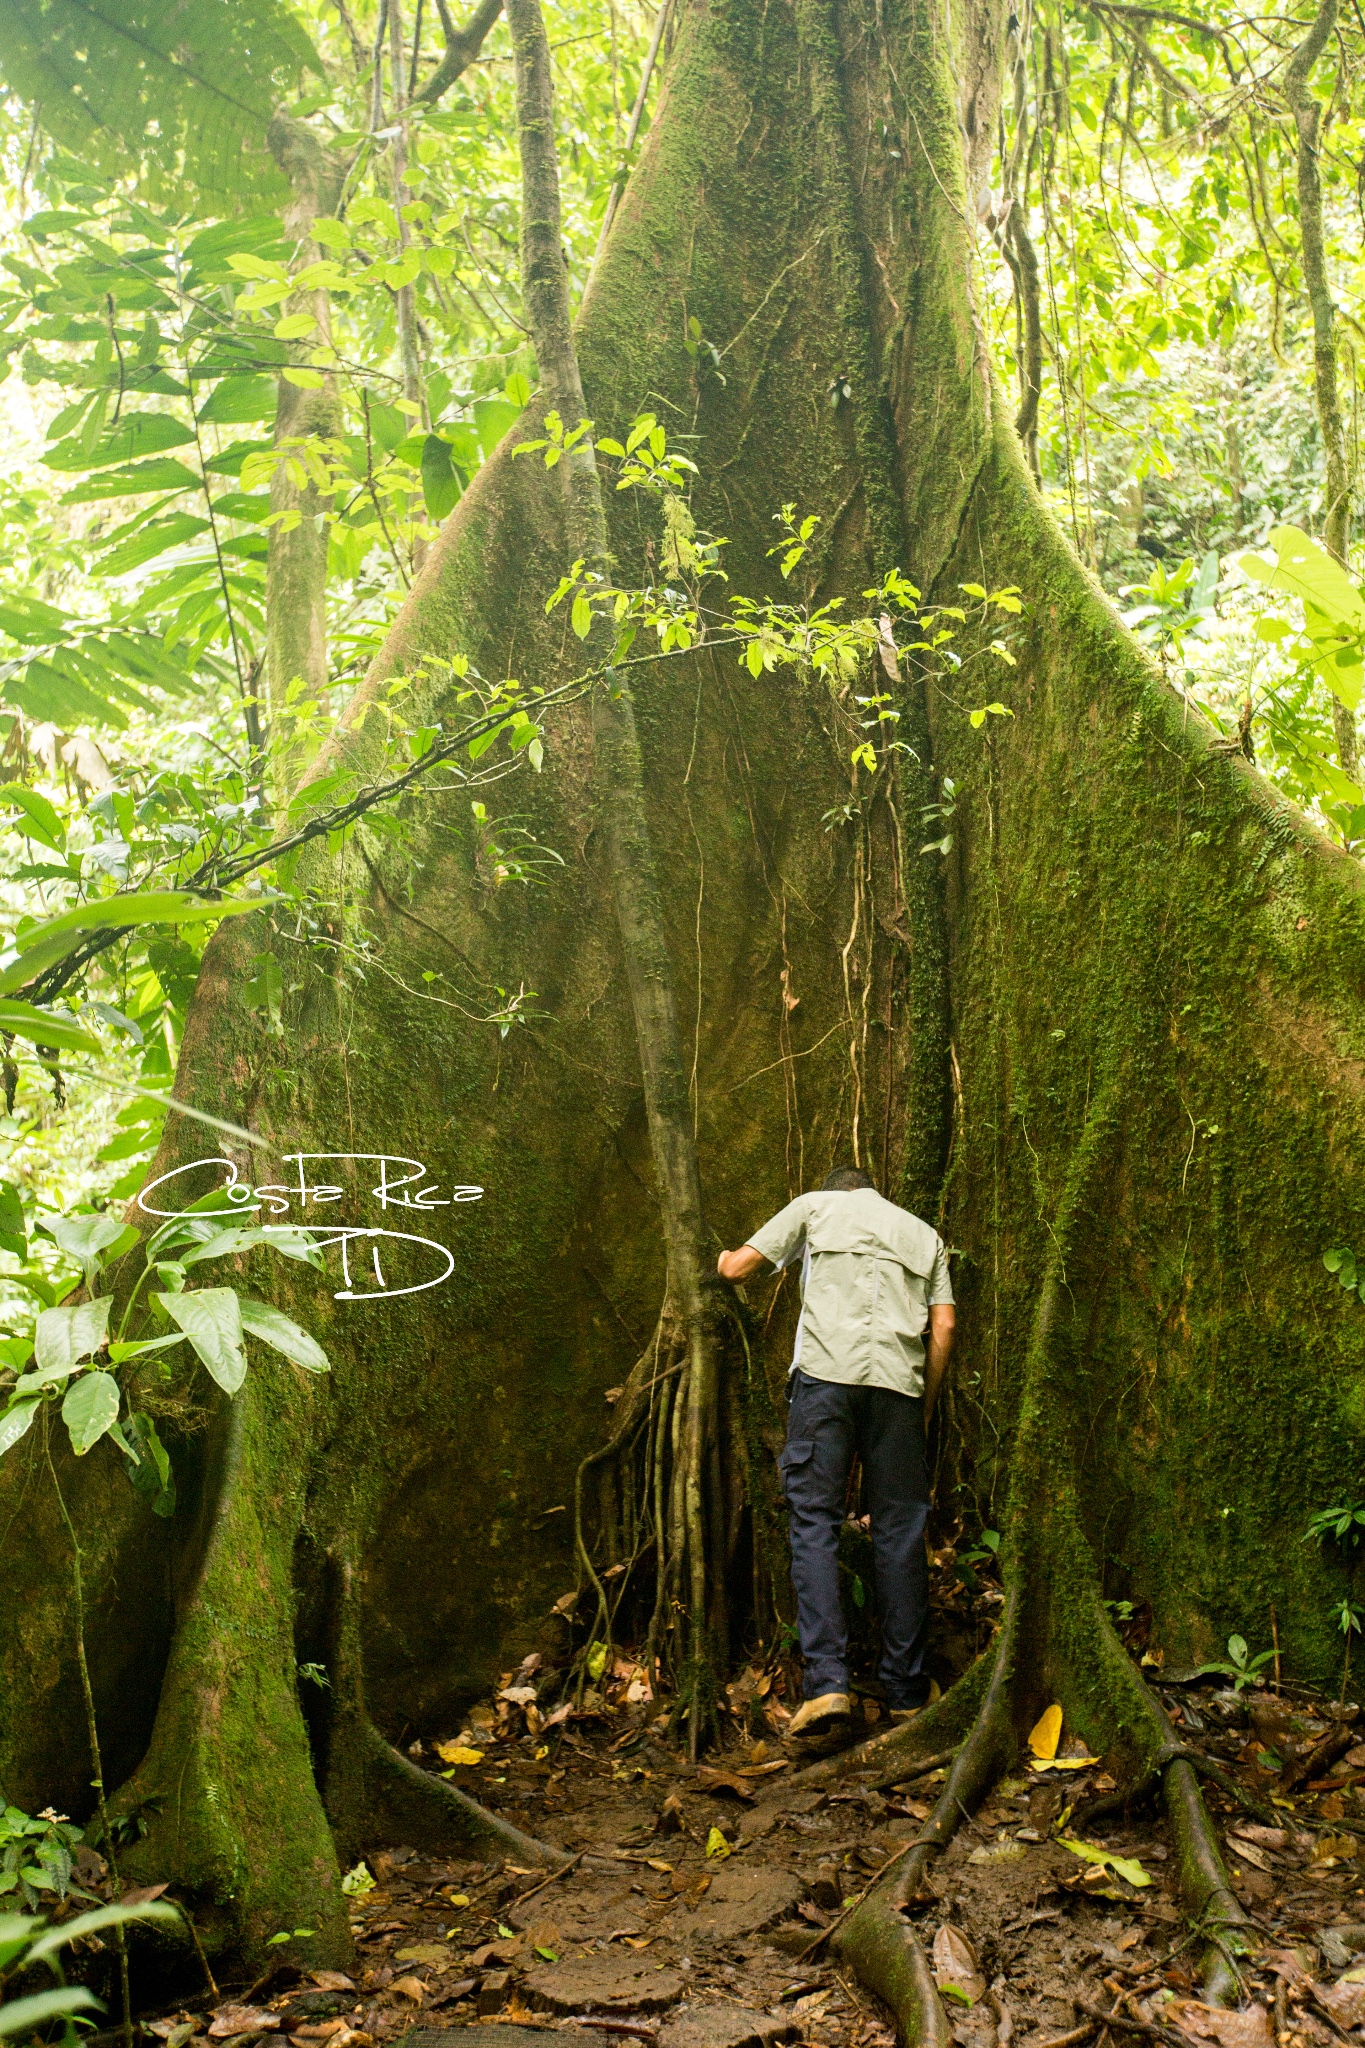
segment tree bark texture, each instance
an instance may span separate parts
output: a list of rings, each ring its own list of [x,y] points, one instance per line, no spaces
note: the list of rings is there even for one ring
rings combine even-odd
[[[701,649],[635,690],[639,766],[684,1055],[696,1072],[697,1147],[709,1218],[728,1245],[849,1154],[856,1114],[874,1172],[891,1193],[936,1166],[959,1301],[960,1365],[942,1405],[940,1487],[1004,1533],[1010,1608],[994,1649],[892,1753],[968,1736],[949,1788],[968,1807],[1054,1697],[1131,1783],[1163,1787],[1189,1901],[1230,1941],[1217,1855],[1144,1683],[1107,1624],[1104,1599],[1148,1600],[1168,1664],[1218,1653],[1234,1628],[1260,1648],[1275,1604],[1287,1672],[1328,1682],[1339,1674],[1332,1562],[1299,1539],[1309,1514],[1355,1483],[1365,1425],[1365,1316],[1320,1264],[1327,1246],[1365,1247],[1365,941],[1361,875],[1164,686],[1043,508],[987,369],[975,317],[955,46],[944,14],[906,0],[784,7],[714,0],[685,14],[660,106],[575,331],[588,416],[617,434],[646,403],[696,434],[698,523],[728,535],[731,588],[787,595],[766,555],[781,504],[821,513],[812,594],[854,601],[889,561],[880,507],[893,497],[906,574],[946,603],[964,581],[1022,589],[1016,669],[980,683],[1015,713],[972,730],[973,683],[946,676],[924,701],[923,775],[957,785],[951,854],[929,854],[904,783],[850,819],[849,708],[825,684],[746,674],[729,649]],[[283,1180],[285,1153],[395,1153],[424,1161],[433,1184],[481,1183],[483,1202],[438,1212],[456,1269],[442,1289],[366,1303],[296,1266],[250,1275],[327,1344],[336,1369],[322,1382],[258,1361],[229,1415],[206,1399],[168,1432],[184,1477],[184,1517],[152,1528],[105,1444],[68,1475],[90,1583],[92,1667],[109,1768],[159,1792],[129,1874],[174,1878],[214,1916],[219,1943],[251,1951],[305,1909],[343,1955],[335,1854],[364,1836],[378,1731],[446,1730],[491,1676],[565,1627],[546,1615],[575,1572],[564,1505],[654,1324],[665,1281],[657,1169],[592,716],[584,706],[554,723],[544,773],[491,792],[565,859],[544,889],[499,888],[462,795],[413,802],[411,844],[364,835],[315,872],[320,942],[372,935],[383,971],[310,970],[286,933],[226,926],[210,947],[186,1033],[178,1091],[262,1135],[269,1172],[240,1154],[245,1178]],[[367,758],[354,713],[425,660],[416,702],[453,716],[438,662],[463,651],[487,674],[572,675],[582,652],[544,600],[575,553],[559,478],[504,446],[449,519],[334,745]],[[46,1499],[19,1450],[0,1474],[4,1510],[28,1517],[0,1598],[0,1783],[22,1805],[84,1810],[70,1625],[47,1580]],[[850,1960],[910,2020],[929,1993],[912,1931],[886,1900],[848,1934]],[[288,1036],[271,1038],[244,1001],[251,960],[269,942],[285,967]],[[926,1150],[924,1034],[951,1034],[952,1126]],[[658,539],[631,493],[610,496],[610,548],[623,577]],[[796,1309],[790,1277],[752,1290],[776,1382]],[[913,890],[942,898],[945,972],[917,984]],[[289,1665],[322,1661],[345,1697],[330,1744]],[[270,1746],[271,1828],[241,1775],[253,1701]],[[533,1017],[507,1034],[469,1019],[522,985]],[[187,1834],[166,1821],[180,1777],[207,1789]],[[201,1140],[173,1121],[156,1172],[203,1155]],[[776,1477],[755,1447],[750,1511],[773,1515]],[[724,380],[686,347],[692,317],[718,351]],[[432,1833],[483,1825],[442,1807]]]
[[[1345,427],[1340,406],[1335,328],[1336,312],[1327,268],[1319,159],[1322,106],[1310,90],[1311,76],[1330,40],[1336,22],[1337,0],[1321,0],[1315,19],[1285,70],[1284,91],[1296,128],[1296,168],[1303,277],[1312,315],[1314,342],[1314,394],[1325,458],[1323,543],[1343,566],[1348,562],[1351,519],[1351,484],[1348,468]],[[1352,777],[1359,775],[1356,715],[1334,697],[1332,701],[1333,727],[1341,769]]]

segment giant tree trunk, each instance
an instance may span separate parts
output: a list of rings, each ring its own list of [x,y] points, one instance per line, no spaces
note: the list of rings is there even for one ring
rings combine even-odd
[[[990,133],[992,22],[901,0],[709,1],[686,15],[661,110],[582,311],[577,340],[590,411],[614,432],[645,402],[696,428],[698,520],[729,535],[732,589],[771,589],[771,515],[786,500],[822,514],[812,587],[856,598],[888,558],[947,601],[960,581],[1020,586],[1027,609],[1008,695],[1015,715],[974,733],[957,689],[920,708],[923,781],[950,773],[959,791],[943,894],[948,974],[936,938],[937,854],[922,856],[913,784],[827,830],[850,791],[845,708],[821,685],[747,676],[727,650],[696,652],[637,693],[636,715],[685,1043],[695,1035],[698,1147],[709,1215],[728,1244],[850,1151],[853,1126],[887,1190],[929,1189],[946,1154],[940,1219],[958,1257],[962,1364],[943,1413],[948,1466],[1006,1528],[1010,1608],[990,1654],[882,1765],[901,1776],[908,1747],[972,1730],[933,1828],[941,1841],[1053,1697],[1126,1783],[1161,1784],[1178,1827],[1187,1895],[1224,1946],[1242,1938],[1186,1763],[1104,1617],[1103,1597],[1151,1600],[1157,1642],[1173,1660],[1218,1647],[1233,1627],[1263,1643],[1274,1601],[1289,1670],[1323,1680],[1336,1670],[1325,1567],[1298,1537],[1308,1513],[1351,1483],[1365,1420],[1365,1322],[1320,1266],[1324,1246],[1360,1242],[1364,961],[1359,872],[1210,736],[1129,639],[1042,507],[989,374],[974,311],[955,67],[971,81],[971,130]],[[655,1318],[664,1270],[640,1068],[592,762],[591,714],[582,706],[553,729],[545,774],[506,793],[567,864],[541,892],[499,888],[459,795],[412,806],[410,851],[361,835],[317,881],[325,937],[376,935],[382,972],[306,969],[283,937],[288,1036],[272,1039],[244,1004],[242,979],[268,935],[234,926],[214,940],[187,1029],[178,1088],[266,1138],[272,1181],[291,1151],[408,1154],[439,1184],[482,1183],[483,1203],[433,1212],[456,1265],[444,1288],[367,1304],[291,1266],[287,1305],[321,1334],[337,1365],[326,1383],[258,1364],[235,1403],[178,1447],[190,1508],[153,1539],[105,1444],[71,1478],[97,1598],[95,1680],[111,1743],[149,1822],[137,1869],[181,1881],[242,1948],[305,1913],[344,1952],[335,1858],[421,1799],[432,1833],[481,1823],[415,1788],[378,1731],[449,1728],[461,1704],[534,1639],[572,1572],[562,1505]],[[572,672],[575,649],[542,604],[567,562],[564,501],[554,474],[503,449],[449,520],[357,704],[426,658],[468,653],[486,673],[550,679]],[[81,1810],[83,1772],[67,1620],[51,1587],[46,1495],[16,1452],[4,1471],[36,1533],[13,1557],[0,1636],[0,1780],[11,1798]],[[848,1958],[930,2039],[941,2025],[908,1924],[878,1895],[845,1935]],[[337,1703],[306,1730],[293,1661],[326,1662]],[[523,984],[534,1020],[505,1037],[467,1014]],[[615,499],[613,551],[626,572],[653,536]],[[198,1140],[172,1124],[157,1171],[199,1156]],[[692,317],[720,353],[724,381],[684,346]],[[775,1369],[793,1309],[788,1280],[769,1328]],[[775,1482],[756,1463],[750,1512],[770,1516]],[[174,1823],[178,1785],[199,1788],[190,1826]],[[130,1605],[141,1653],[120,1663]],[[951,1146],[937,1128],[951,1071]],[[351,1192],[347,1220],[380,1220]]]

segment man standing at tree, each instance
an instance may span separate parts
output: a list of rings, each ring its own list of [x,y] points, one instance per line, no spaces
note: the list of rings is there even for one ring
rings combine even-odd
[[[721,1252],[717,1271],[730,1282],[802,1259],[802,1308],[795,1338],[786,1444],[779,1461],[789,1508],[792,1567],[804,1668],[803,1703],[790,1724],[791,1736],[825,1733],[850,1714],[846,1629],[838,1583],[838,1551],[852,1456],[861,1457],[871,1528],[883,1646],[879,1670],[892,1720],[909,1718],[938,1693],[924,1669],[928,1618],[928,1571],[924,1540],[930,1498],[925,1435],[951,1351],[956,1314],[943,1241],[929,1225],[883,1198],[861,1168],[839,1168],[816,1190],[792,1201],[737,1250]]]

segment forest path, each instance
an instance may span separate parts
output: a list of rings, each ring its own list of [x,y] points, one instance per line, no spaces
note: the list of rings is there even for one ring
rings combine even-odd
[[[828,1791],[801,1784],[802,1757],[781,1740],[789,1671],[747,1672],[732,1688],[728,1743],[694,1767],[665,1742],[666,1720],[629,1657],[619,1656],[576,1714],[552,1705],[560,1680],[532,1659],[453,1732],[410,1742],[409,1755],[577,1860],[550,1880],[509,1863],[427,1858],[398,1843],[367,1858],[374,1885],[351,1900],[358,1961],[350,1974],[308,1971],[306,1939],[291,1939],[265,1980],[143,2024],[173,2048],[253,2048],[277,2033],[314,2048],[536,2048],[554,2048],[547,2031],[587,2048],[634,2039],[663,2048],[752,2048],[783,2041],[823,2048],[891,2048],[896,2036],[876,1998],[809,1945],[889,1858],[914,1839],[943,1782],[943,1768],[880,1791],[848,1780]],[[1245,2048],[1300,2048],[1365,2036],[1365,1850],[1365,1746],[1358,1717],[1289,1688],[1225,1691],[1219,1678],[1180,1684],[1149,1671],[1182,1740],[1216,1761],[1274,1815],[1269,1828],[1213,1784],[1207,1791],[1234,1884],[1263,1946],[1245,1967],[1246,2010],[1219,2014],[1198,2002],[1198,1940],[1180,1912],[1166,1818],[1150,1811],[1086,1825],[1080,1839],[1101,1857],[1136,1860],[1126,1870],[1069,1849],[1068,1812],[1113,1787],[1102,1766],[1022,1770],[1001,1782],[935,1865],[912,1911],[963,2048],[1040,2048],[1064,2035],[1107,2047],[1087,2007],[1114,2018],[1107,2042],[1129,2048],[1145,2039]],[[986,1589],[940,1618],[939,1641],[989,1630]],[[1335,1748],[1337,1756],[1287,1798],[1273,1789],[1299,1758]],[[885,1724],[875,1699],[857,1701],[868,1733]]]

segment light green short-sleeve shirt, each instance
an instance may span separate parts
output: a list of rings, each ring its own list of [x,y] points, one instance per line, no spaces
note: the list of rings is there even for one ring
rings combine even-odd
[[[924,1337],[930,1307],[954,1302],[943,1241],[928,1224],[869,1189],[807,1193],[795,1199],[747,1241],[779,1269],[802,1257],[802,1309],[797,1329],[792,1365],[813,1378],[846,1384],[878,1386],[913,1396],[923,1395]]]

